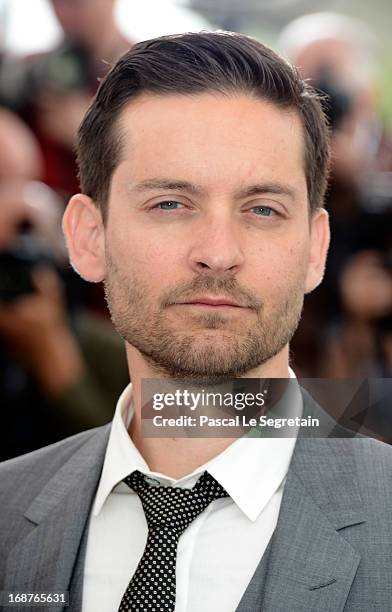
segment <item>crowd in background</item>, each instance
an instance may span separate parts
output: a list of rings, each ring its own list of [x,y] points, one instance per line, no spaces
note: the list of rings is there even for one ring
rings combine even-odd
[[[294,362],[300,375],[316,377],[344,378],[367,377],[391,377],[392,370],[392,139],[377,110],[377,93],[376,68],[368,33],[350,19],[331,14],[315,14],[301,17],[288,25],[281,36],[280,43],[286,54],[316,88],[326,94],[325,107],[331,128],[332,164],[329,188],[325,204],[330,216],[331,242],[324,283],[306,300],[303,319],[292,345]]]
[[[119,395],[129,380],[122,340],[112,328],[104,302],[102,288],[83,282],[69,265],[61,229],[62,212],[69,196],[79,190],[74,151],[77,129],[102,76],[108,68],[132,43],[120,33],[114,17],[114,0],[50,0],[63,32],[63,42],[51,51],[16,60],[3,56],[0,71],[0,402],[3,424],[0,449],[0,460],[24,453],[84,429],[110,421]],[[324,282],[306,298],[303,317],[291,346],[291,361],[297,376],[341,378],[392,377],[392,139],[377,110],[375,61],[363,31],[343,17],[319,14],[300,18],[287,26],[276,45],[325,96],[325,108],[331,127],[333,161],[326,205],[330,215],[332,239]]]
[[[49,52],[16,60],[3,59],[0,81],[0,286],[0,402],[3,422],[0,459],[23,453],[84,429],[105,423],[111,419],[118,396],[129,380],[122,340],[113,329],[107,315],[102,293],[97,286],[83,282],[69,265],[61,229],[62,213],[69,197],[78,190],[78,184],[74,149],[79,124],[108,66],[131,46],[119,31],[114,16],[114,0],[52,0],[51,4],[64,33],[61,44]]]

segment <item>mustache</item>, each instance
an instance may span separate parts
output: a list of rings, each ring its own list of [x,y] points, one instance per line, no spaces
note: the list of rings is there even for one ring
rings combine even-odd
[[[163,296],[161,302],[162,309],[163,308],[179,302],[190,300],[195,296],[208,292],[208,295],[212,295],[223,296],[236,302],[241,306],[258,310],[262,308],[262,302],[248,290],[240,287],[236,279],[232,276],[213,276],[209,274],[200,274],[190,282],[180,284],[175,288],[167,291]]]

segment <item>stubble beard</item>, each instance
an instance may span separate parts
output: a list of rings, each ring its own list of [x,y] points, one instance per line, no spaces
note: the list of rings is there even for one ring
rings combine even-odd
[[[158,376],[192,381],[193,385],[215,385],[243,376],[268,361],[282,350],[291,339],[298,325],[301,316],[304,295],[303,290],[304,274],[286,285],[285,296],[267,312],[264,304],[245,291],[241,290],[233,277],[215,278],[209,275],[199,275],[193,282],[166,293],[156,310],[148,301],[148,290],[140,280],[121,271],[107,252],[107,274],[104,282],[105,296],[114,326],[125,341],[137,349]],[[199,330],[188,333],[174,328],[167,316],[167,309],[180,296],[193,296],[204,292],[222,294],[247,302],[254,311],[252,318],[253,324],[245,323],[244,330],[230,328],[230,318],[220,313],[202,313],[191,318],[200,326]]]

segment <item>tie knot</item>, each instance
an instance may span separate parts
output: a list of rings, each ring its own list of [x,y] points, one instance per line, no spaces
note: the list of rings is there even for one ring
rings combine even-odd
[[[208,472],[204,472],[192,489],[185,489],[178,487],[163,486],[159,485],[155,486],[149,484],[145,477],[140,471],[136,470],[123,480],[126,484],[137,493],[142,503],[149,529],[156,527],[174,530],[179,536],[188,526],[213,500],[229,496],[225,490]]]

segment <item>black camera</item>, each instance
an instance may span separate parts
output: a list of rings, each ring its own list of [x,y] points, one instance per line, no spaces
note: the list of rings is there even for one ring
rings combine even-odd
[[[323,108],[328,120],[329,125],[332,130],[338,129],[345,118],[349,115],[352,110],[353,104],[353,100],[351,94],[340,85],[334,77],[333,73],[328,66],[324,66],[319,71],[316,77],[312,82],[312,86],[319,92],[325,96],[321,100]]]
[[[36,266],[55,267],[54,259],[50,251],[41,240],[30,233],[20,234],[8,249],[0,252],[0,301],[13,301],[23,295],[35,292],[32,277],[32,271]]]
[[[5,61],[1,67],[0,74],[0,103],[5,106],[17,112],[22,112],[34,104],[37,93],[44,91],[51,91],[62,94],[74,91],[87,91],[91,85],[91,70],[89,52],[79,43],[67,41],[55,50],[51,52],[22,62],[13,60],[9,62]]]

